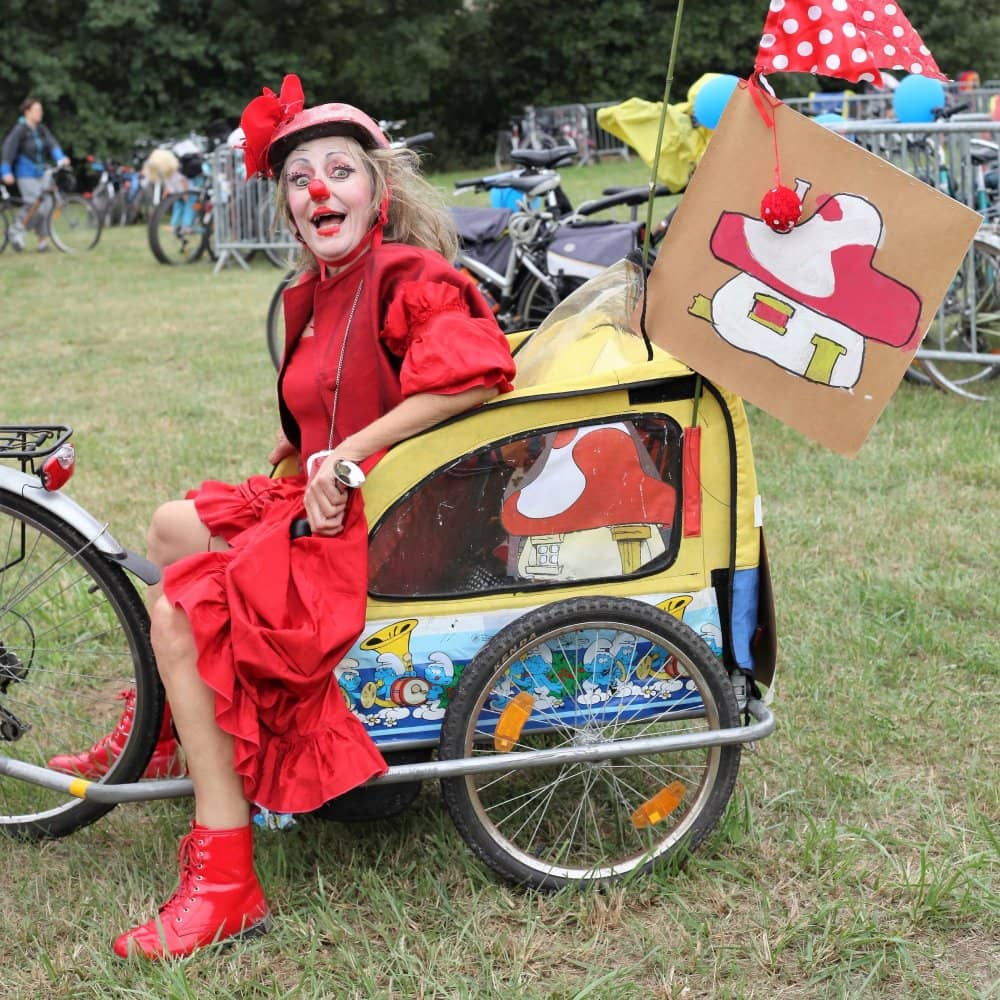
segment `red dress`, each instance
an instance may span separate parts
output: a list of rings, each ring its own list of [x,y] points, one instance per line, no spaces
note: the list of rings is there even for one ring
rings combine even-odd
[[[164,594],[189,617],[197,647],[199,674],[214,692],[217,723],[235,739],[234,766],[243,779],[245,798],[275,812],[307,812],[384,771],[386,764],[360,721],[348,709],[332,671],[364,628],[367,584],[367,528],[360,493],[351,495],[341,535],[290,540],[290,522],[303,516],[304,476],[272,479],[256,475],[238,486],[208,481],[191,494],[200,520],[232,547],[225,551],[197,553],[165,568]],[[385,244],[329,279],[312,275],[285,293],[286,351],[278,382],[279,409],[285,433],[304,457],[328,447],[334,386],[341,369],[333,444],[380,417],[409,395],[425,392],[452,394],[485,385],[508,392],[515,369],[506,340],[475,286],[438,254],[399,244]],[[310,315],[314,318],[316,337],[299,340]],[[374,455],[364,465],[369,469],[381,455]]]

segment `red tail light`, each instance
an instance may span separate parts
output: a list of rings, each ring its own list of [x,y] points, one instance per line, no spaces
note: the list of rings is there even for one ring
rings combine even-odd
[[[42,466],[40,477],[44,489],[48,491],[55,491],[60,489],[72,476],[75,466],[75,451],[73,445],[69,443],[65,443],[46,459]]]

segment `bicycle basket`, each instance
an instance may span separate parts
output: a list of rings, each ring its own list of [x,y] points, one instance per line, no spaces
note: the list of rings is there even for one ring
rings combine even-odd
[[[59,191],[64,194],[72,194],[77,188],[77,181],[73,172],[69,168],[56,170],[53,175],[54,182]]]
[[[559,227],[547,251],[547,265],[550,274],[587,278],[597,276],[607,267],[624,258],[637,247],[642,224],[638,222],[571,225]]]
[[[180,169],[182,174],[189,179],[194,179],[202,176],[203,168],[203,157],[197,153],[189,153],[180,157]]]
[[[512,213],[507,209],[454,207],[452,211],[462,249],[466,254],[496,271],[503,272],[506,267],[511,250],[511,241],[506,231]]]

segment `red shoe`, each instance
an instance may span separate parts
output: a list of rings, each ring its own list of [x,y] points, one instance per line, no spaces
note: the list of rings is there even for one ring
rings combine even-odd
[[[209,944],[257,936],[267,931],[269,911],[253,865],[252,826],[214,830],[192,822],[192,831],[182,839],[179,850],[180,882],[172,897],[160,908],[158,916],[118,937],[114,943],[114,954],[124,958],[134,955],[151,959],[184,957]]]
[[[131,728],[134,715],[136,692],[134,688],[119,692],[118,698],[125,701],[124,710],[113,730],[99,740],[88,750],[75,754],[56,755],[48,761],[48,768],[94,780],[106,774],[114,761],[124,751]],[[163,719],[157,743],[143,777],[148,778],[160,778],[181,777],[186,773],[186,767],[180,755],[180,746],[173,733],[169,705],[165,705]]]

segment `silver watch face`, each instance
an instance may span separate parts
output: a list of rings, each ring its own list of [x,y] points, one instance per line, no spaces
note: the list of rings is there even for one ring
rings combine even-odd
[[[334,475],[336,479],[344,485],[353,488],[360,487],[365,481],[365,475],[359,466],[355,463],[341,458],[334,463]]]

